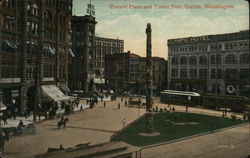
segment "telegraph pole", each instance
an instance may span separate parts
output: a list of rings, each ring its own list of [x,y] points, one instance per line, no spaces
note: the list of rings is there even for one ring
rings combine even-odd
[[[146,44],[146,133],[152,133],[154,132],[153,117],[153,112],[152,107],[153,109],[152,91],[152,71],[151,62],[152,54],[151,33],[151,24],[149,23],[147,24],[146,33],[147,37]]]

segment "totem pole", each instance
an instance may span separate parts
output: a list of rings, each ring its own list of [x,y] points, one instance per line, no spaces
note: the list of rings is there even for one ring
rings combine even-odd
[[[146,33],[147,37],[146,46],[146,94],[146,129],[146,133],[151,133],[154,131],[153,122],[153,109],[152,90],[152,74],[151,61],[152,53],[151,48],[152,50],[151,39],[151,24],[149,23],[147,24]]]

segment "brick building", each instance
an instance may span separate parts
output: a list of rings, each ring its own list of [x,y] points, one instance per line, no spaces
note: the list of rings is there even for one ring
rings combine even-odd
[[[0,97],[3,103],[7,105],[15,105],[23,114],[27,108],[33,109],[34,101],[34,91],[36,86],[38,85],[39,89],[53,100],[58,102],[60,98],[55,99],[51,96],[53,90],[64,97],[58,89],[57,86],[66,88],[68,77],[68,59],[71,54],[71,29],[70,25],[72,12],[72,0],[59,0],[55,1],[47,0],[2,0],[0,7],[0,49]]]
[[[99,37],[95,37],[94,42],[95,52],[95,62],[94,66],[95,72],[95,84],[103,84],[105,81],[104,77],[105,75],[105,59],[106,55],[111,54],[122,53],[124,50],[124,40],[115,39],[109,38]],[[101,85],[98,86],[102,87]]]
[[[105,79],[106,79],[108,83],[107,82],[108,87],[114,90],[117,88],[118,93],[121,93],[125,91],[129,91],[130,93],[144,95],[146,94],[146,58],[144,57],[140,57],[140,56],[133,53],[127,52],[128,53],[115,54],[111,55],[107,55],[105,68],[106,72]],[[152,57],[152,65],[153,91],[154,95],[158,95],[161,91],[167,88],[167,62],[165,59],[158,57]]]

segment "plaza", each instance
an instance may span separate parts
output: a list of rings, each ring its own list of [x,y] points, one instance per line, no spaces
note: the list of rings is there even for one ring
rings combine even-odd
[[[35,155],[47,152],[47,148],[58,148],[62,144],[64,148],[72,147],[78,144],[82,144],[87,143],[96,144],[110,141],[110,137],[118,131],[123,128],[123,121],[124,117],[126,121],[126,125],[137,119],[137,118],[145,113],[145,109],[131,108],[125,107],[124,100],[122,103],[119,97],[116,101],[106,102],[106,106],[104,109],[103,102],[99,102],[93,109],[86,109],[82,112],[79,111],[64,117],[69,118],[69,122],[65,129],[57,131],[57,123],[59,119],[41,121],[41,122],[35,124],[37,133],[35,135],[31,135],[11,138],[9,142],[6,143],[5,149],[7,157],[32,157]],[[198,157],[211,158],[217,155],[222,155],[226,153],[229,158],[238,156],[244,158],[249,154],[249,125],[241,125],[241,126],[213,133],[166,144],[158,146],[153,146],[149,148],[141,148],[141,158],[148,158],[155,157],[164,158],[167,154],[170,157],[181,157],[185,155],[189,157]],[[221,116],[223,112],[210,110],[189,107],[189,112],[208,114],[210,115]],[[185,106],[175,106],[176,111],[185,111]],[[165,107],[168,105],[159,103],[155,99],[155,106]],[[122,108],[118,109],[118,101],[121,105]],[[81,104],[85,104],[85,100],[81,100]],[[227,117],[231,116],[230,111]],[[242,116],[236,115],[240,118]]]

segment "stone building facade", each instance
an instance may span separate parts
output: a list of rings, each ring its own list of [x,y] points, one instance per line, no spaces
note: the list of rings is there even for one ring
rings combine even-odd
[[[168,75],[169,89],[189,91],[197,92],[203,94],[226,94],[235,95],[250,96],[249,91],[250,93],[250,66],[249,43],[249,30],[242,31],[233,33],[212,35],[174,39],[169,39],[168,42],[169,64]]]
[[[71,49],[71,29],[70,24],[72,12],[72,0],[59,0],[55,1],[47,0],[2,0],[0,8],[0,49],[0,87],[1,99],[4,104],[10,104],[15,105],[23,114],[27,108],[33,108],[34,92],[37,86],[41,88],[42,85],[51,85],[64,86],[67,84],[68,76],[68,60]]]

